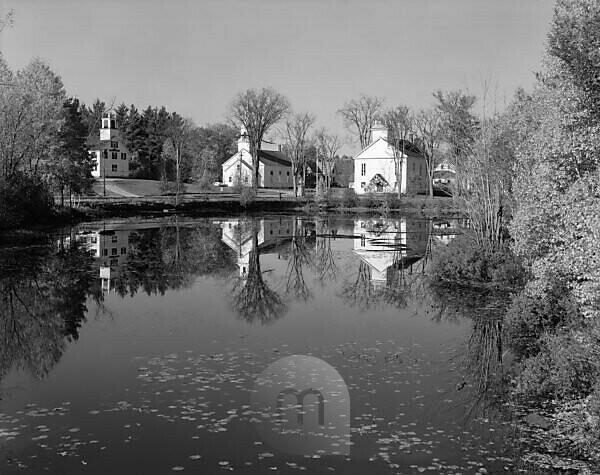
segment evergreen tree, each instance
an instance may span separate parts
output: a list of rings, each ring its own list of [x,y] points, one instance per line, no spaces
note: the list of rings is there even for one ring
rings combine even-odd
[[[83,120],[82,110],[77,99],[69,98],[64,103],[62,111],[62,124],[58,132],[56,144],[53,150],[53,159],[48,167],[55,186],[61,194],[61,205],[64,204],[64,192],[68,190],[69,194],[87,191],[90,187],[93,180],[91,174],[93,163],[87,147],[87,127]]]

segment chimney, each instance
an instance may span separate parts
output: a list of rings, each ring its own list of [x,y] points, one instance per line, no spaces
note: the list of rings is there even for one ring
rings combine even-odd
[[[376,121],[373,125],[371,129],[371,143],[373,143],[380,138],[387,140],[388,136],[388,131],[386,127],[380,121]]]

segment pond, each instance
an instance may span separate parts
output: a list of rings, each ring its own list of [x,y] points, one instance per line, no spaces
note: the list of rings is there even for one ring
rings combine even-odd
[[[514,465],[514,430],[502,401],[502,354],[500,313],[494,300],[438,291],[427,283],[433,254],[456,234],[456,222],[370,216],[348,218],[339,215],[310,218],[295,216],[232,217],[197,220],[180,216],[156,220],[105,221],[57,231],[37,245],[0,249],[0,339],[0,473],[70,473],[217,473],[231,471],[246,473],[469,473],[502,471]]]

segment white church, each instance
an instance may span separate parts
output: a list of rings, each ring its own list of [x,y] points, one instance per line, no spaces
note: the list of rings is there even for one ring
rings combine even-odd
[[[413,144],[408,141],[404,142],[401,164],[401,183],[398,186],[396,173],[396,161],[393,147],[388,141],[388,129],[380,123],[376,123],[371,130],[371,143],[354,157],[354,189],[357,194],[374,193],[388,193],[397,192],[400,185],[401,194],[409,194],[426,193],[428,189],[428,178],[425,158],[422,152]]]
[[[263,141],[259,153],[259,181],[258,186],[264,188],[289,188],[293,187],[292,166],[291,162],[281,150],[278,145]],[[244,185],[249,187],[252,183],[252,158],[250,152],[250,148],[249,139],[246,130],[242,127],[238,144],[238,152],[223,163],[222,168],[223,182],[228,186]]]

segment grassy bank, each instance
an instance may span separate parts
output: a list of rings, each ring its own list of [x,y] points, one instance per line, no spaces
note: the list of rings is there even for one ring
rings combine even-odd
[[[97,196],[78,200],[73,207],[55,207],[44,215],[44,218],[22,224],[18,226],[0,228],[0,235],[5,236],[26,235],[38,230],[85,221],[118,217],[130,217],[138,215],[151,216],[162,216],[166,214],[177,213],[198,216],[232,215],[238,213],[279,212],[289,212],[313,214],[319,213],[370,214],[397,214],[424,217],[456,217],[462,214],[451,198],[416,196],[398,198],[387,195],[373,195],[356,198],[351,201],[346,200],[343,195],[343,190],[335,190],[326,201],[318,200],[310,193],[305,197],[296,197],[274,191],[254,196],[244,196],[228,192],[190,193],[180,196],[176,206],[174,195],[160,195],[133,197],[101,197]]]

